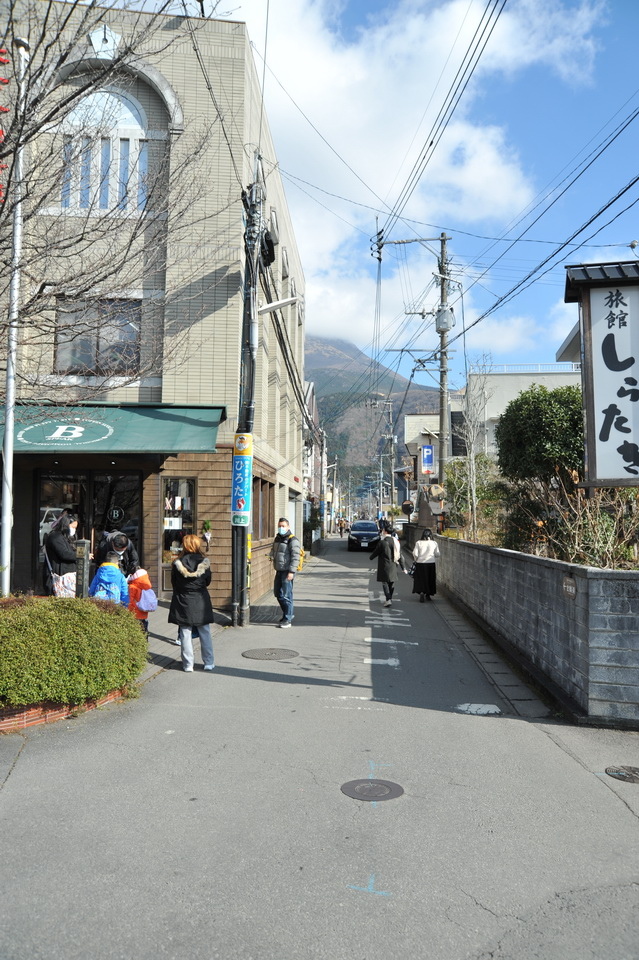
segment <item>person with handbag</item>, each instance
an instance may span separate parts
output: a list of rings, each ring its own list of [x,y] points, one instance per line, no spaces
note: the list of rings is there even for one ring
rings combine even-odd
[[[76,550],[73,540],[76,534],[78,519],[72,513],[66,513],[61,516],[48,535],[44,548],[45,563],[43,571],[44,590],[47,595],[66,596],[75,596],[77,563]]]
[[[385,599],[384,606],[390,607],[392,603],[392,598],[397,577],[397,568],[395,542],[386,523],[382,521],[380,541],[370,555],[371,560],[377,558],[377,581],[382,583]]]
[[[198,535],[188,534],[183,537],[181,556],[173,562],[171,570],[171,581],[173,589],[168,621],[178,625],[181,650],[182,667],[185,672],[193,672],[194,662],[192,637],[195,626],[199,634],[202,657],[205,671],[212,671],[214,667],[214,657],[210,626],[214,621],[213,609],[208,590],[211,579],[210,560],[202,554],[202,543]]]
[[[437,544],[434,540],[430,529],[425,529],[420,540],[416,542],[413,552],[414,568],[412,593],[420,594],[420,603],[426,599],[430,601],[432,596],[436,593],[436,559],[441,555]]]

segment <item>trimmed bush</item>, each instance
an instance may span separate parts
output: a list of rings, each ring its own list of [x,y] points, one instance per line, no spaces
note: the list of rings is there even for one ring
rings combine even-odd
[[[127,609],[107,601],[48,597],[10,597],[0,601],[0,706],[26,706],[40,703],[79,704],[102,697],[112,690],[125,688],[134,682],[145,666],[147,653],[147,639],[134,615]]]

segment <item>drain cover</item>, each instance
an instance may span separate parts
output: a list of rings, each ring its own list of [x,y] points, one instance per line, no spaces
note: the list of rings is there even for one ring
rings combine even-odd
[[[397,798],[403,794],[403,788],[398,784],[389,781],[376,779],[362,779],[348,782],[341,786],[341,791],[346,795],[352,798],[364,801],[382,801]]]
[[[299,656],[299,652],[284,648],[258,648],[243,652],[242,656],[246,658],[261,660],[284,660]]]
[[[612,777],[628,783],[639,783],[639,767],[621,766],[619,767],[608,767],[604,770],[606,774]]]

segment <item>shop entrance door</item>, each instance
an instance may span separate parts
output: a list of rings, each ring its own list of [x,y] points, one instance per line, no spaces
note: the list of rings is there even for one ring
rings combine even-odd
[[[111,474],[95,471],[86,471],[81,473],[41,474],[39,486],[39,521],[37,533],[38,539],[36,555],[39,564],[44,562],[43,544],[46,536],[65,509],[78,517],[77,539],[89,539],[93,553],[105,533],[117,529],[126,534],[132,542],[141,558],[141,506],[142,502],[141,475],[139,471],[119,471]]]

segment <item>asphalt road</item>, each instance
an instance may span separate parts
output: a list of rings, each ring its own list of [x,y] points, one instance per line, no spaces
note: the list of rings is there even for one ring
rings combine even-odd
[[[254,610],[257,622],[245,630],[224,629],[215,637],[216,672],[164,670],[144,685],[140,698],[20,735],[0,736],[0,960],[311,960],[381,960],[404,955],[432,960],[584,960],[639,959],[639,784],[622,783],[604,774],[606,765],[639,765],[639,734],[574,727],[554,716],[443,598],[420,605],[403,576],[392,609],[383,608],[367,554],[347,553],[345,540],[332,539],[296,581],[296,616],[293,630],[277,630],[277,609],[267,602]],[[381,779],[401,785],[403,795],[371,802],[349,798],[340,786],[355,779]],[[287,647],[299,655],[280,661],[246,659],[243,651]],[[152,621],[156,645],[176,656],[161,612]],[[469,703],[495,711],[492,716],[467,713]]]

